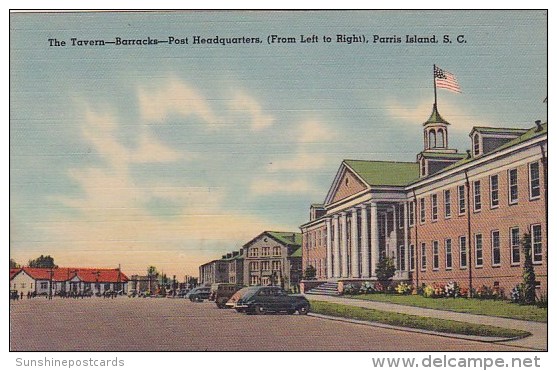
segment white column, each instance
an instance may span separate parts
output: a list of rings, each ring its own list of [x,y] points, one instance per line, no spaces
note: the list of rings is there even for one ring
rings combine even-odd
[[[327,218],[326,221],[326,229],[327,233],[326,240],[326,268],[327,266],[326,274],[327,278],[332,278],[333,276],[332,253],[333,248],[332,245],[332,231],[331,218]]]
[[[348,278],[348,254],[347,233],[347,216],[346,212],[342,212],[341,215],[341,277]]]
[[[404,223],[403,227],[404,229],[404,248],[405,246],[404,254],[405,266],[400,269],[408,272],[409,268],[409,256],[408,235],[408,204],[405,200],[403,209],[404,215],[403,213]]]
[[[391,247],[393,252],[394,252],[394,257],[393,259],[398,270],[400,270],[400,267],[398,267],[398,248],[399,244],[396,231],[397,231],[397,218],[396,211],[396,209],[397,211],[396,204],[392,206],[393,218],[392,220],[393,230],[391,230],[395,232],[394,237],[395,235],[395,246]]]
[[[370,270],[369,252],[368,229],[367,207],[365,204],[361,206],[361,232],[362,236],[361,240],[362,268],[361,277],[370,277]]]
[[[371,259],[371,276],[374,277],[376,276],[376,267],[379,260],[379,230],[378,225],[377,204],[373,202],[370,205],[370,237]]]
[[[359,259],[360,257],[358,249],[358,244],[359,238],[358,234],[357,213],[357,208],[353,208],[351,215],[351,225],[352,229],[351,234],[351,274],[352,278],[360,278]]]
[[[334,264],[333,266],[334,270],[333,274],[335,278],[340,278],[340,237],[339,218],[339,214],[333,216],[333,228],[335,237],[334,240],[333,252],[334,258]]]

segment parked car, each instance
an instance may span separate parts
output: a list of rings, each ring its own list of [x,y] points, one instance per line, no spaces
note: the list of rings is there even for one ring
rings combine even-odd
[[[186,296],[186,298],[188,298],[193,302],[201,302],[204,300],[209,298],[210,292],[210,287],[199,287],[192,289]]]
[[[234,284],[226,283],[216,283],[211,286],[211,290],[209,300],[214,301],[219,309],[226,308],[226,303],[234,293],[241,289],[243,285]]]
[[[267,286],[254,286],[258,289],[249,290],[235,303],[235,308],[243,309],[246,313],[253,314],[264,314],[268,312],[286,312],[293,315],[296,311],[303,316],[308,313],[310,309],[309,301],[303,295],[288,295],[284,290],[279,287]]]
[[[259,288],[255,286],[250,286],[252,287],[245,287],[241,289],[234,293],[226,303],[225,306],[228,308],[232,308],[236,309],[236,311],[240,312],[244,312],[244,308],[236,307],[236,303],[248,292],[251,291],[255,291]]]

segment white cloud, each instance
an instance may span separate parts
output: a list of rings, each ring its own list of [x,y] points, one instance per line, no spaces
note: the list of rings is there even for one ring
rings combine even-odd
[[[321,122],[315,120],[307,121],[301,124],[299,129],[298,140],[299,143],[321,143],[325,141],[329,141],[336,137],[336,133],[330,129],[327,125]]]
[[[142,119],[151,122],[162,122],[170,114],[174,113],[182,115],[186,117],[192,115],[196,116],[208,124],[218,124],[222,121],[213,111],[210,106],[208,100],[195,90],[176,78],[169,78],[163,82],[162,87],[155,88],[149,87],[142,87],[138,88],[138,101]]]
[[[47,251],[56,257],[58,264],[82,266],[115,266],[120,262],[126,274],[143,273],[147,266],[152,264],[170,274],[196,274],[199,264],[213,258],[218,258],[220,253],[234,249],[265,229],[281,229],[279,225],[270,225],[260,217],[229,209],[225,203],[226,189],[217,187],[178,186],[160,178],[153,179],[149,174],[139,177],[131,177],[130,165],[134,163],[171,163],[189,156],[172,148],[155,138],[145,127],[139,135],[138,145],[127,148],[118,137],[118,121],[105,106],[102,114],[87,110],[82,132],[83,138],[105,162],[90,167],[70,169],[68,175],[79,187],[81,192],[78,196],[60,195],[52,198],[71,210],[71,214],[54,212],[47,223],[41,223],[38,228],[47,237],[40,244],[40,251]],[[170,204],[149,205],[149,200],[165,199]],[[34,256],[17,255],[23,261]],[[25,251],[31,254],[35,252],[32,248]]]
[[[281,180],[263,179],[254,179],[251,184],[250,189],[254,194],[259,195],[282,194],[301,194],[310,193],[315,190],[307,180],[301,179],[294,180],[290,179]]]
[[[405,123],[414,125],[423,123],[428,119],[432,111],[432,103],[429,101],[424,101],[413,107],[409,107],[406,105],[394,100],[389,100],[384,104],[387,114],[392,118]],[[486,124],[474,120],[473,113],[463,111],[460,107],[454,105],[449,103],[444,103],[442,109],[438,109],[441,116],[451,124],[451,129],[459,131],[469,132],[474,125],[479,125]]]
[[[242,92],[236,92],[233,97],[228,103],[229,109],[236,112],[247,113],[251,118],[251,128],[257,131],[269,127],[274,123],[275,119],[272,115],[266,114],[260,104],[252,97]]]

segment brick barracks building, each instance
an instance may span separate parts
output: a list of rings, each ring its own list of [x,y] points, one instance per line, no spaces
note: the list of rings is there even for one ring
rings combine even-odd
[[[318,282],[328,281],[343,282],[376,280],[375,269],[381,255],[394,258],[397,270],[394,279],[411,281],[416,287],[426,283],[444,283],[456,280],[461,287],[476,288],[482,285],[502,288],[507,295],[516,284],[522,282],[522,265],[525,259],[519,242],[525,233],[531,233],[532,257],[540,290],[547,293],[547,123],[536,122],[536,126],[527,129],[513,128],[473,127],[470,133],[471,149],[463,153],[449,147],[448,129],[450,124],[443,119],[434,104],[431,116],[423,125],[423,151],[418,154],[415,162],[400,162],[343,160],[323,204],[315,204],[310,207],[310,221],[302,225],[303,269],[311,265],[316,268]]]

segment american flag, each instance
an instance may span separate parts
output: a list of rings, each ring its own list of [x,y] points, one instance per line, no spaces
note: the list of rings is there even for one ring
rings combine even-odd
[[[434,75],[436,87],[446,89],[457,93],[461,93],[461,89],[455,77],[452,73],[443,70],[436,66],[434,68]]]

